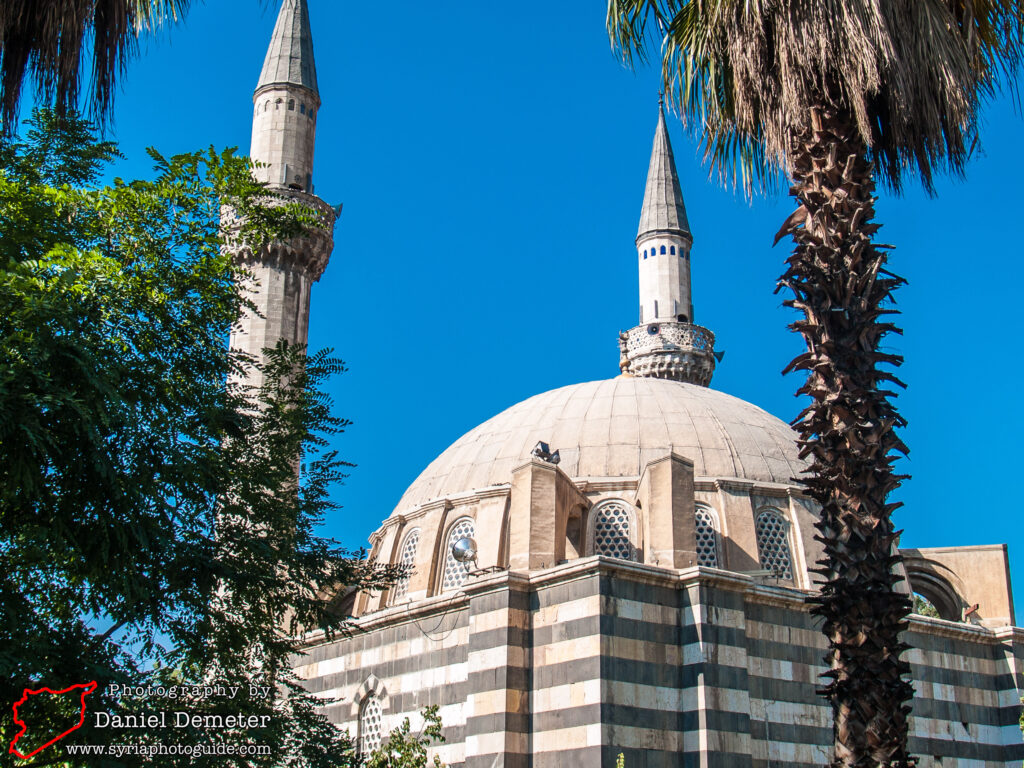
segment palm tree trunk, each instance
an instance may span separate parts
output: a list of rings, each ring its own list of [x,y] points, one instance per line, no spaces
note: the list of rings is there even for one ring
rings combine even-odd
[[[803,483],[822,509],[818,530],[827,555],[816,571],[828,580],[812,600],[829,642],[827,685],[819,692],[830,699],[833,711],[835,748],[832,768],[898,768],[916,764],[907,751],[909,705],[914,689],[904,678],[911,668],[900,656],[907,647],[899,638],[912,607],[908,596],[895,592],[894,564],[898,562],[891,513],[899,506],[886,499],[905,477],[894,473],[893,462],[907,450],[894,430],[905,423],[893,407],[891,385],[901,383],[880,365],[898,366],[903,359],[879,350],[885,335],[900,331],[884,317],[896,311],[885,307],[902,280],[885,269],[887,246],[875,245],[873,170],[851,116],[826,106],[811,110],[810,125],[792,142],[791,167],[794,181],[791,192],[801,204],[778,235],[792,234],[797,246],[780,281],[795,297],[787,302],[804,316],[791,327],[803,335],[808,347],[786,370],[806,370],[809,378],[799,392],[812,400],[795,422],[803,455],[811,458],[811,471]]]

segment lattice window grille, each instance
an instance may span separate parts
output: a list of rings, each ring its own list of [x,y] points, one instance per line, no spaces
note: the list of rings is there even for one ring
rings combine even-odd
[[[718,547],[718,536],[713,515],[707,508],[697,506],[695,514],[696,522],[696,540],[697,562],[699,566],[719,568]]]
[[[452,554],[452,545],[462,537],[475,537],[475,530],[473,521],[467,518],[460,521],[451,529],[448,537],[445,558],[445,568],[442,583],[442,592],[457,589],[463,585],[468,576],[471,564],[457,561]]]
[[[634,550],[631,538],[631,511],[621,502],[609,502],[601,505],[596,511],[593,536],[594,545],[593,550],[595,554],[629,560],[634,559]]]
[[[360,711],[359,725],[360,739],[360,753],[366,756],[381,746],[383,734],[382,719],[382,710],[380,702],[375,695],[371,695],[363,704]]]
[[[420,529],[416,528],[408,534],[401,550],[398,564],[409,569],[406,573],[395,585],[393,589],[393,600],[397,601],[403,598],[407,593],[410,579],[420,538]]]
[[[757,518],[755,527],[762,568],[772,571],[781,577],[788,579],[792,579],[792,565],[789,541],[789,523],[777,512],[767,511],[761,513]]]

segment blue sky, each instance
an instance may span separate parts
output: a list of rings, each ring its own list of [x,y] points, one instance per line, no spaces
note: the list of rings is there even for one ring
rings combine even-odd
[[[351,369],[331,385],[338,412],[356,422],[335,445],[357,467],[335,497],[345,507],[327,522],[328,532],[352,548],[361,546],[425,465],[466,430],[530,395],[564,385],[617,375],[617,332],[636,324],[637,284],[633,244],[656,117],[658,81],[655,70],[627,71],[609,51],[601,3],[565,0],[515,12],[505,4],[395,1],[383,16],[379,4],[310,0],[321,94],[315,176],[318,194],[332,204],[344,203],[331,264],[313,294],[310,346],[333,346]],[[890,343],[907,361],[899,374],[910,386],[898,399],[912,456],[900,468],[913,476],[897,494],[906,506],[896,514],[905,547],[1008,543],[1019,605],[1024,607],[1024,545],[1016,485],[1023,421],[1019,393],[1024,346],[1020,337],[1022,119],[1003,98],[984,112],[983,145],[963,180],[940,179],[935,199],[910,186],[902,198],[883,193],[877,207],[883,241],[896,245],[891,267],[910,281],[897,295],[905,336]],[[726,354],[712,385],[789,420],[798,413],[798,377],[779,374],[801,343],[785,326],[795,318],[773,291],[789,248],[770,242],[792,205],[783,195],[748,201],[708,180],[692,141],[674,118],[669,124],[695,241],[692,256],[696,321],[713,330]],[[144,43],[118,94],[113,132],[127,158],[114,170],[124,178],[148,174],[147,144],[169,153],[217,145],[248,151],[252,95],[276,16],[277,0],[236,0],[196,5],[185,22]]]

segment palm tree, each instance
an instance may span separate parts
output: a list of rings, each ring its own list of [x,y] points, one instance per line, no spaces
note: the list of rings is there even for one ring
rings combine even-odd
[[[977,139],[977,117],[981,103],[1015,74],[1021,56],[1024,15],[1019,0],[609,0],[607,23],[612,42],[630,64],[653,41],[660,46],[664,87],[692,131],[702,134],[706,158],[719,173],[751,191],[787,174],[797,206],[775,238],[791,235],[797,244],[778,285],[793,292],[786,304],[802,314],[792,327],[805,338],[807,349],[786,368],[808,373],[800,392],[811,401],[794,422],[810,471],[802,482],[822,509],[818,529],[826,554],[817,571],[828,580],[811,600],[829,643],[825,689],[834,713],[834,767],[913,766],[907,747],[910,687],[900,634],[913,604],[896,590],[893,504],[886,499],[904,478],[894,471],[893,462],[908,451],[895,430],[904,424],[892,401],[900,357],[883,351],[882,340],[899,329],[890,321],[892,293],[903,281],[886,269],[888,247],[873,242],[880,225],[873,223],[876,180],[898,191],[905,178],[916,175],[930,192],[935,170],[961,173]]]
[[[188,8],[191,0],[3,0],[0,4],[0,127],[7,132],[16,122],[22,87],[26,77],[31,76],[42,98],[54,102],[59,112],[77,106],[81,83],[85,41],[92,40],[92,92],[88,101],[95,115],[102,120],[109,115],[115,84],[137,46],[138,34],[170,18],[177,20]]]

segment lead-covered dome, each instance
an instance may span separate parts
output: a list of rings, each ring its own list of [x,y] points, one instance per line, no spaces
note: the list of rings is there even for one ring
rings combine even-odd
[[[716,390],[671,380],[621,376],[614,379],[567,386],[537,395],[508,408],[464,435],[427,466],[405,493],[395,510],[402,513],[431,500],[510,482],[511,471],[526,460],[539,440],[560,451],[560,469],[574,479],[637,477],[647,463],[672,451],[693,461],[695,477],[747,480],[792,485],[805,466],[798,455],[794,432],[787,424],[754,405]]]

